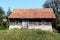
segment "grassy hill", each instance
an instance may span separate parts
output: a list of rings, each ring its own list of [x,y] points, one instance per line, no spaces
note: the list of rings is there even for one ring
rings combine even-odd
[[[0,40],[60,40],[60,34],[52,32],[45,31],[37,30],[24,30],[26,29],[22,30],[23,29],[20,30],[16,29],[14,30],[0,30]]]

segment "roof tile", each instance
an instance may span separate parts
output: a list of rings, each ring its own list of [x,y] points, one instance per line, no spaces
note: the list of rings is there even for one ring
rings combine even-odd
[[[14,9],[11,14],[10,14],[8,18],[56,18],[52,8],[42,8],[40,9]]]

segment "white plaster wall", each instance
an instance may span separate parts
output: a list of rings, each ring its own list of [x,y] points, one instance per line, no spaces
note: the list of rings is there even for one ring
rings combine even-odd
[[[20,29],[23,27],[20,25],[9,25],[9,29],[17,28]]]
[[[39,29],[44,30],[48,30],[52,31],[52,25],[36,25],[38,26],[33,25],[29,25],[28,28],[29,29]],[[10,25],[9,28],[10,29],[16,28],[21,29],[23,27],[20,25]]]
[[[31,25],[33,26],[29,26],[28,29],[39,29],[44,30],[48,30],[52,31],[52,25],[41,25],[37,26]]]

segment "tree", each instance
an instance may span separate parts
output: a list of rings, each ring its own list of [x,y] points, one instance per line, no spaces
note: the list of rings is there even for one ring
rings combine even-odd
[[[6,14],[4,17],[3,15],[3,21],[2,25],[3,23],[2,29],[8,29],[9,27],[9,25]]]
[[[8,17],[11,13],[11,10],[9,6],[7,13],[7,16],[6,16],[8,23],[7,21],[6,26],[10,26],[9,25],[9,21]],[[7,28],[8,28],[9,27],[7,27]]]
[[[9,16],[11,13],[10,7],[9,7],[7,12],[7,16]]]
[[[2,8],[1,6],[0,8],[0,18],[2,18],[3,17],[5,13],[3,9]]]
[[[3,27],[3,17],[5,13],[3,9],[2,8],[1,6],[0,9],[0,29],[4,28]]]
[[[60,12],[59,14],[60,10],[60,0],[49,0],[45,1],[45,2],[43,6],[45,8],[53,8],[54,11],[57,16],[60,16]]]

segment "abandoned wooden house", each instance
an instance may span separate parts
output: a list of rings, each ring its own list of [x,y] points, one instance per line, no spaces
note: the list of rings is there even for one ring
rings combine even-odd
[[[22,29],[20,28],[31,29],[35,29],[48,30],[52,30],[52,21],[56,18],[54,12],[52,8],[39,8],[41,9],[35,8],[37,9],[14,9],[11,14],[10,14],[8,18],[9,18],[10,24],[9,25],[9,29],[17,28]]]

